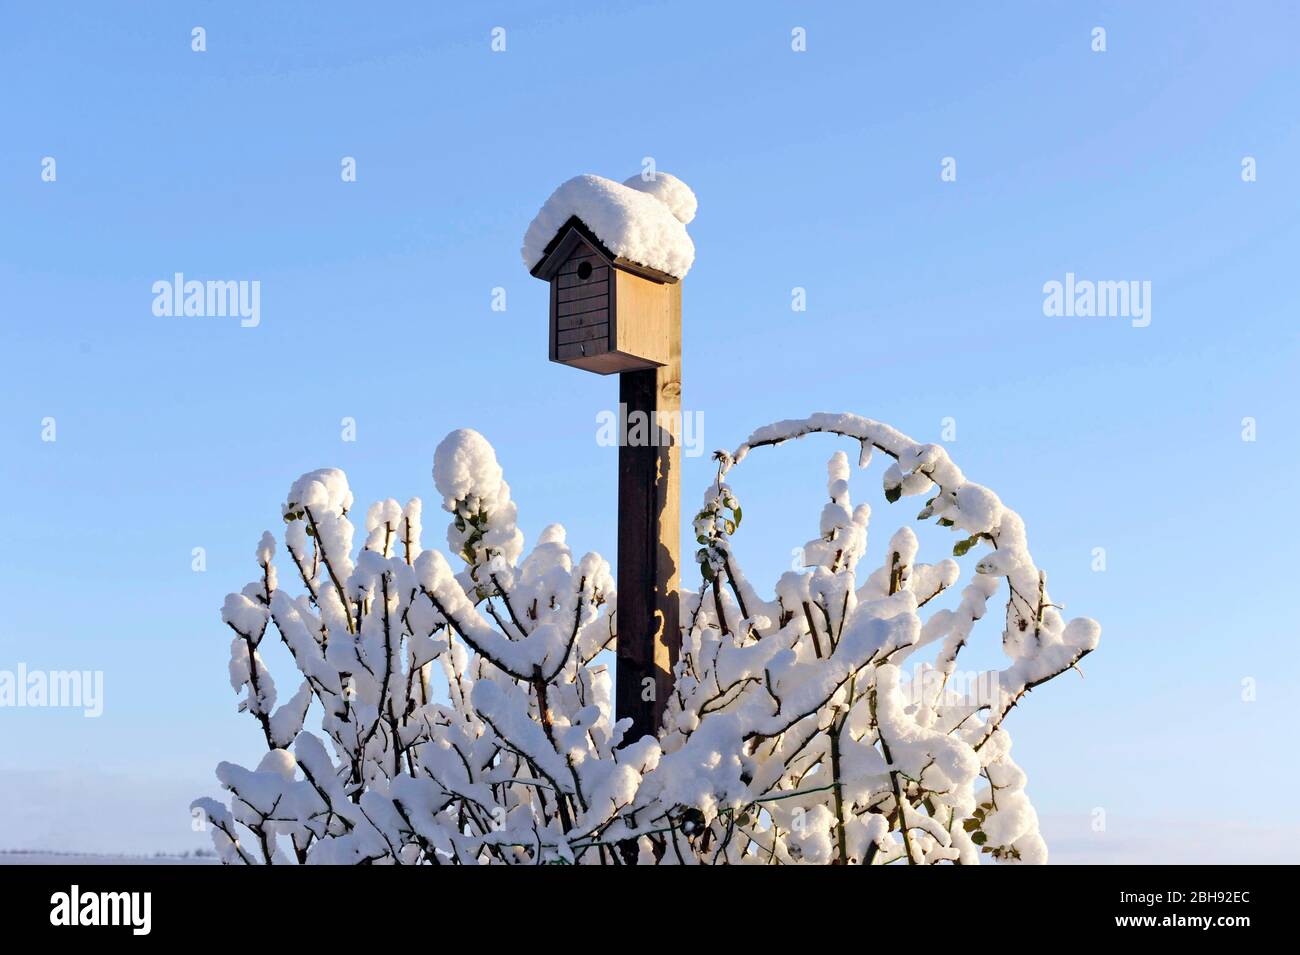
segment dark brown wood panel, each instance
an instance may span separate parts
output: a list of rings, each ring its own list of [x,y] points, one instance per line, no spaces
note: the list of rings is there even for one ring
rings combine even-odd
[[[590,281],[579,286],[567,288],[561,288],[557,290],[557,300],[561,303],[576,301],[598,297],[607,299],[608,293],[608,282],[603,282]]]
[[[591,264],[593,269],[599,265],[606,265],[606,260],[593,251],[587,250],[585,251],[577,251],[561,265],[557,274],[563,275],[576,273],[583,262]]]
[[[557,344],[557,359],[562,361],[587,356],[593,356],[607,351],[607,344],[604,338],[589,342],[562,344]]]
[[[609,309],[605,300],[598,298],[566,303],[558,303],[556,307],[557,311],[557,318],[594,312],[608,313]]]
[[[566,360],[567,365],[602,375],[617,373],[627,370],[624,365],[622,356],[612,352],[607,352],[584,357]]]
[[[602,339],[608,340],[608,324],[601,324],[559,331],[556,339],[560,345]]]
[[[608,324],[608,316],[602,309],[590,312],[567,316],[557,317],[553,325],[557,331],[562,331],[599,324]]]
[[[591,275],[586,279],[579,278],[576,273],[560,274],[555,280],[559,288],[564,289],[599,282],[607,282],[609,277],[609,269],[605,266],[594,266]]]

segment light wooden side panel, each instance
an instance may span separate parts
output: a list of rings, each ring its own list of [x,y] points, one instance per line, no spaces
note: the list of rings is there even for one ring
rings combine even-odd
[[[670,329],[674,314],[673,306],[677,285],[660,284],[620,270],[615,270],[612,303],[614,313],[613,350],[659,365],[667,364],[671,360]]]

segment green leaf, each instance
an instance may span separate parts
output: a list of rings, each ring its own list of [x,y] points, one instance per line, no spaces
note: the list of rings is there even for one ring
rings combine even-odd
[[[955,522],[948,518],[943,517],[938,520],[938,526],[947,527],[951,527],[955,526]]]
[[[971,837],[971,841],[976,845],[982,846],[989,840],[986,834],[982,832],[977,832]]]
[[[979,539],[978,534],[958,542],[953,546],[953,555],[959,557],[964,556]]]
[[[901,485],[897,486],[889,487],[885,488],[885,497],[888,502],[893,503],[898,501],[901,497]]]
[[[963,821],[963,829],[967,832],[975,832],[979,827],[979,821],[973,818]]]

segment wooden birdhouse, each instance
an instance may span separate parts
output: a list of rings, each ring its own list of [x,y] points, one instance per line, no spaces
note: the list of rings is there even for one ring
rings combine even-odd
[[[531,270],[531,274],[550,283],[550,324],[549,351],[551,360],[605,375],[660,367],[671,361],[671,341],[675,323],[680,323],[680,283],[676,277],[611,253],[579,218],[572,215],[549,242],[540,261]]]

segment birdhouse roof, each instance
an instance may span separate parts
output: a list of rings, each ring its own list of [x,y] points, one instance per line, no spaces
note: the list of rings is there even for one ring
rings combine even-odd
[[[567,254],[565,238],[573,233],[584,237],[615,265],[665,282],[684,278],[694,261],[694,246],[685,228],[695,212],[695,197],[683,182],[665,173],[656,173],[652,180],[635,177],[622,184],[599,176],[585,175],[572,178],[558,187],[534,218],[524,237],[522,256],[531,273],[548,279],[558,254]]]

